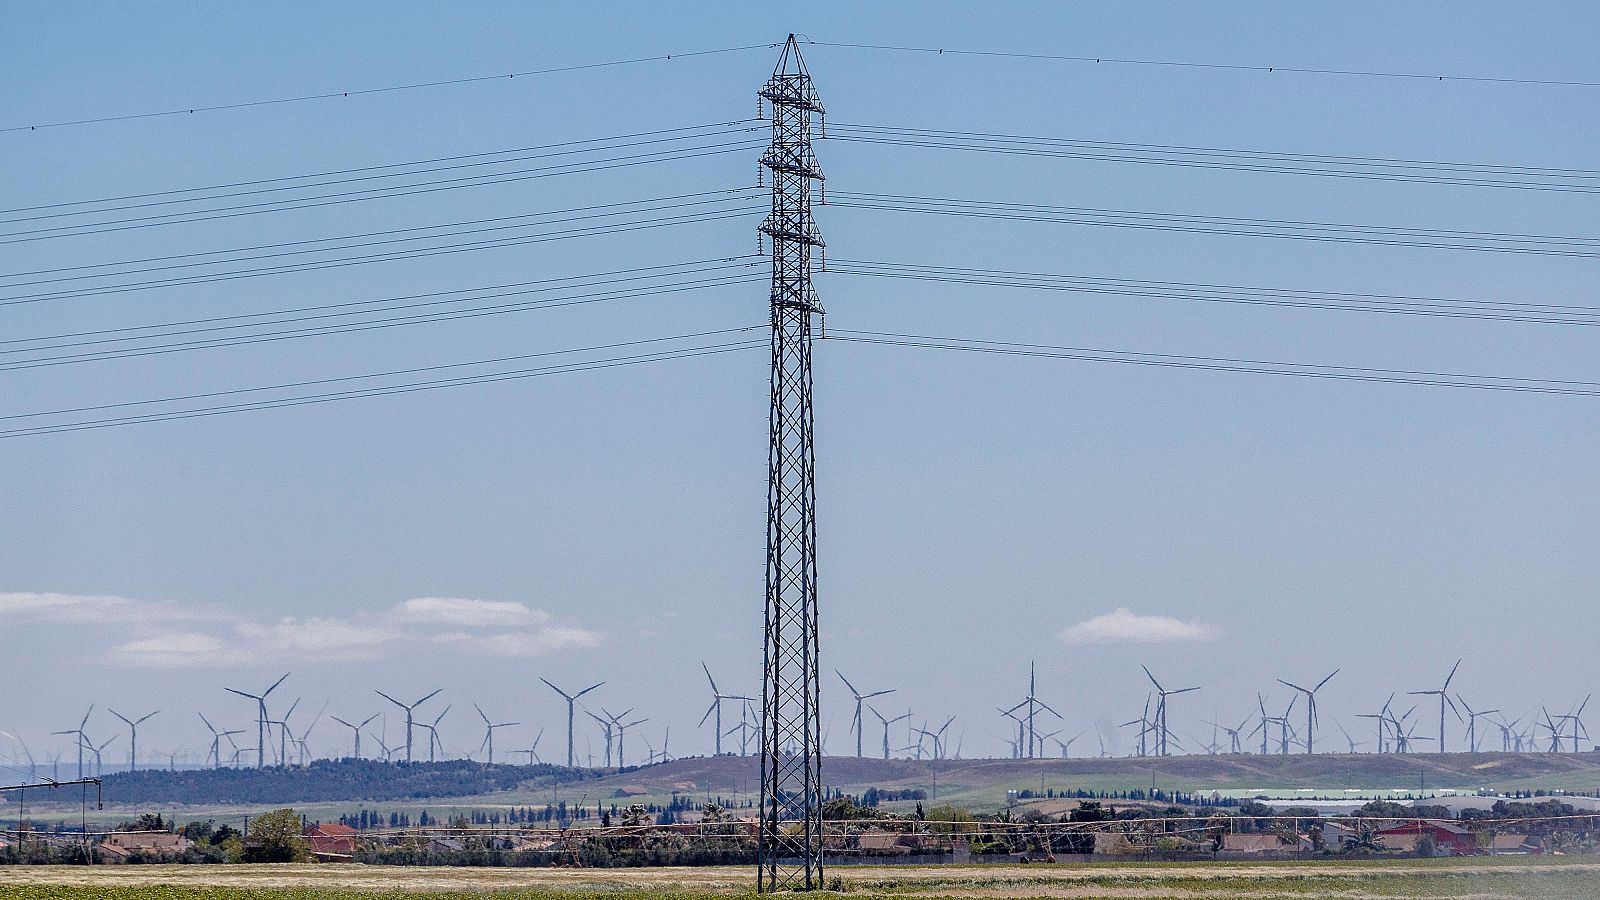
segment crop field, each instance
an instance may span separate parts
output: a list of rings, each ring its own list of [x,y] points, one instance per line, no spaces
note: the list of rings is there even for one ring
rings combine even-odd
[[[828,872],[828,893],[864,898],[1322,898],[1579,898],[1600,896],[1600,863],[1560,858],[1247,863],[941,866],[937,867],[836,867]],[[696,898],[752,896],[752,872],[749,868],[573,869],[493,869],[413,868],[325,865],[46,867],[18,867],[0,871],[0,897],[34,900],[364,900],[380,896],[414,898],[568,898],[589,893],[618,898]]]

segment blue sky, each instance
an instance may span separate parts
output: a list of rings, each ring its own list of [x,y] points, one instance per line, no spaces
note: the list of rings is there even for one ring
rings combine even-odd
[[[1180,732],[1212,714],[1239,719],[1276,677],[1311,679],[1342,664],[1321,710],[1350,724],[1394,689],[1424,689],[1463,654],[1462,691],[1508,709],[1572,703],[1595,683],[1575,640],[1594,605],[1594,400],[945,354],[830,342],[817,348],[824,661],[932,720],[960,714],[967,755],[1005,752],[994,703],[1020,695],[1030,658],[1072,730],[1135,716],[1145,694],[1138,663],[1205,689],[1172,713]],[[700,658],[738,690],[756,689],[764,514],[766,359],[747,353],[322,406],[0,441],[0,608],[12,613],[7,655],[35,686],[0,700],[0,727],[32,735],[71,725],[87,702],[163,709],[142,746],[200,748],[196,708],[241,722],[250,712],[218,686],[264,684],[290,669],[292,691],[340,716],[378,710],[374,688],[472,701],[521,721],[513,745],[559,712],[538,679],[608,682],[601,703],[637,706],[682,754],[703,748]],[[35,4],[17,6],[0,45],[4,127],[778,42],[792,30],[813,40],[1208,62],[1594,81],[1595,20],[1584,4],[812,4],[805,12],[743,5]],[[884,52],[815,45],[805,51],[833,122],[1331,154],[1595,169],[1595,88],[1321,76]],[[777,53],[762,49],[627,66],[171,118],[2,133],[6,209],[746,119]],[[911,283],[820,275],[828,326],[1160,352],[1593,380],[1593,336],[1581,327],[1446,320]],[[831,256],[1179,281],[1581,304],[1593,293],[1593,260],[919,217],[820,207]],[[819,141],[830,189],[1221,215],[1593,237],[1597,220],[1588,196],[1007,157]],[[306,380],[761,324],[766,291],[752,285],[375,332],[2,373],[1,415]],[[469,287],[752,253],[756,216],[415,260],[1,308],[6,337],[25,337]],[[193,225],[0,246],[0,272],[13,273],[743,187],[756,178],[753,152]],[[1129,636],[1115,627],[1062,632],[1120,609],[1166,619]],[[829,681],[830,741],[844,747],[844,694]],[[453,746],[478,745],[463,716]],[[1525,649],[1518,667],[1491,640]]]

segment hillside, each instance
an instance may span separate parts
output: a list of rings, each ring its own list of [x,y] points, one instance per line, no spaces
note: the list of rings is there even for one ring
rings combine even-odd
[[[692,757],[618,772],[549,766],[488,766],[467,761],[403,764],[323,759],[304,769],[147,771],[106,776],[104,821],[143,811],[164,810],[189,818],[231,820],[274,806],[291,805],[314,818],[330,820],[362,808],[440,815],[568,803],[666,802],[676,793],[742,803],[755,798],[760,776],[754,757]],[[873,786],[883,791],[923,791],[926,798],[991,811],[1005,804],[1007,790],[1118,791],[1149,787],[1203,793],[1342,796],[1352,792],[1374,797],[1402,790],[1600,790],[1600,754],[1492,754],[1369,754],[1180,756],[1163,759],[1147,758],[916,761],[832,757],[823,761],[825,783],[856,795]],[[59,801],[47,793],[28,793],[29,810],[41,817],[79,815],[77,791],[64,791]]]

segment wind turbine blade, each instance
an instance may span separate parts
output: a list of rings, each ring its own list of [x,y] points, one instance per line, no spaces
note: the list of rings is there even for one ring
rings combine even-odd
[[[1341,671],[1341,667],[1336,669],[1322,680],[1313,690],[1314,691],[1319,690]]]
[[[714,694],[715,695],[719,693],[718,689],[706,663],[702,660],[702,667],[707,677]]]
[[[1146,665],[1141,664],[1141,667],[1145,672],[1150,681],[1155,685],[1158,691],[1164,691],[1164,690],[1158,681],[1154,677]]]
[[[845,684],[852,694],[859,699],[863,696],[854,687],[852,683],[836,668],[835,670],[836,674]]]
[[[407,708],[404,704],[381,691],[375,690],[380,696],[399,707],[403,709]]]
[[[442,687],[433,691],[412,704],[413,707],[418,706],[440,693],[442,692]]]
[[[716,709],[719,701],[715,701],[708,708],[697,726],[698,727],[703,726]]]
[[[1275,679],[1280,683],[1290,687],[1295,690],[1309,693],[1306,689],[1282,679]]]
[[[268,695],[286,680],[290,673],[286,672],[265,691],[263,693],[260,698],[264,699]]]
[[[1443,685],[1441,690],[1447,690],[1450,683],[1463,660],[1459,658],[1456,663],[1452,668]]]
[[[576,699],[593,690],[603,685],[603,681],[588,687],[574,695],[572,699]]]

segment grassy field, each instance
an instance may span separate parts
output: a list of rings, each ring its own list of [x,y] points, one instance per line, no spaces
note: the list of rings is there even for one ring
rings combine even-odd
[[[1576,858],[1487,858],[1483,859],[1264,863],[1167,863],[1051,866],[835,867],[828,872],[829,888],[860,898],[1294,898],[1583,898],[1600,896],[1600,863]],[[683,868],[603,870],[400,868],[346,865],[217,866],[23,867],[0,870],[0,897],[39,900],[306,900],[313,898],[364,900],[386,895],[418,900],[435,897],[562,898],[594,893],[620,898],[698,898],[751,896],[752,872],[747,868]]]

